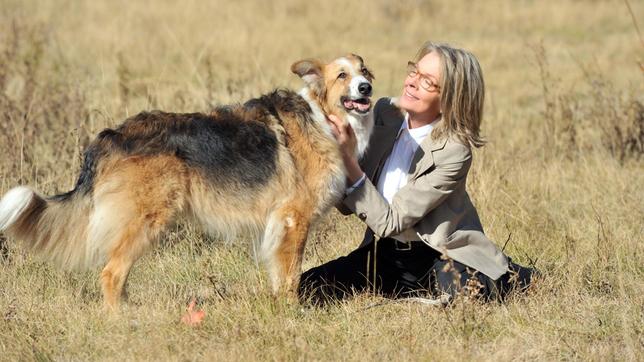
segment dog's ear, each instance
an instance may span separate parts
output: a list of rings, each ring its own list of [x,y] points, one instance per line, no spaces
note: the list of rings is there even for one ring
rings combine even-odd
[[[312,89],[317,90],[321,89],[322,83],[322,71],[323,65],[320,61],[313,59],[304,59],[306,60],[301,60],[292,64],[291,71],[296,74]]]
[[[364,66],[364,59],[359,55],[354,53],[350,53],[350,56],[352,56],[358,59],[362,66],[363,64]]]
[[[362,67],[362,71],[363,75],[369,79],[371,81],[375,79],[375,77],[372,71],[365,65],[364,60],[361,56],[357,54],[351,53],[350,55],[358,59]]]

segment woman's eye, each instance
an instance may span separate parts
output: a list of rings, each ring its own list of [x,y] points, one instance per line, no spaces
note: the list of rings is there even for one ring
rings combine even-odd
[[[341,72],[340,74],[339,72],[338,79],[344,79],[348,76],[347,75],[345,72]]]

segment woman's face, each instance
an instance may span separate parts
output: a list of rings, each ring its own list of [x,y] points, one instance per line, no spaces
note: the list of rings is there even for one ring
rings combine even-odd
[[[400,107],[417,120],[424,120],[428,123],[433,122],[440,112],[440,90],[438,87],[441,75],[440,72],[441,67],[440,58],[437,54],[432,52],[427,54],[416,64],[417,68],[417,73],[413,75],[409,74],[405,79],[403,91],[399,103]]]

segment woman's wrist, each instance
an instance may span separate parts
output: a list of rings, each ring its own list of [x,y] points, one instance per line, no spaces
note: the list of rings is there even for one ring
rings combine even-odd
[[[351,157],[344,160],[347,173],[347,177],[349,184],[353,184],[362,178],[364,174],[356,158]]]

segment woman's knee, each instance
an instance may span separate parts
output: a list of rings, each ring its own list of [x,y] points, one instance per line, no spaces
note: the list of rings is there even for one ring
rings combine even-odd
[[[462,295],[480,298],[487,301],[497,300],[501,301],[505,299],[508,294],[514,291],[522,291],[528,288],[534,278],[538,274],[535,269],[520,266],[514,263],[510,263],[509,272],[494,280],[482,273],[452,260],[440,261],[434,264],[431,271],[433,277],[434,291],[438,294],[448,293],[452,298],[458,295]]]
[[[500,277],[497,283],[501,293],[501,297],[504,298],[509,292],[521,292],[527,290],[532,284],[535,278],[540,274],[536,269],[522,266],[518,264],[514,263],[510,259],[509,266],[509,270],[507,273]]]
[[[365,253],[359,249],[346,256],[328,262],[319,266],[310,269],[302,274],[298,288],[298,296],[302,302],[324,303],[334,299],[339,300],[351,295],[355,291],[361,291],[367,284],[367,278],[366,274],[367,268],[366,264],[368,260]]]
[[[433,283],[433,290],[436,295],[447,294],[452,298],[459,296],[464,296],[484,299],[487,300],[496,299],[498,292],[495,281],[480,272],[466,266],[453,260],[442,260],[435,263],[431,270]]]

